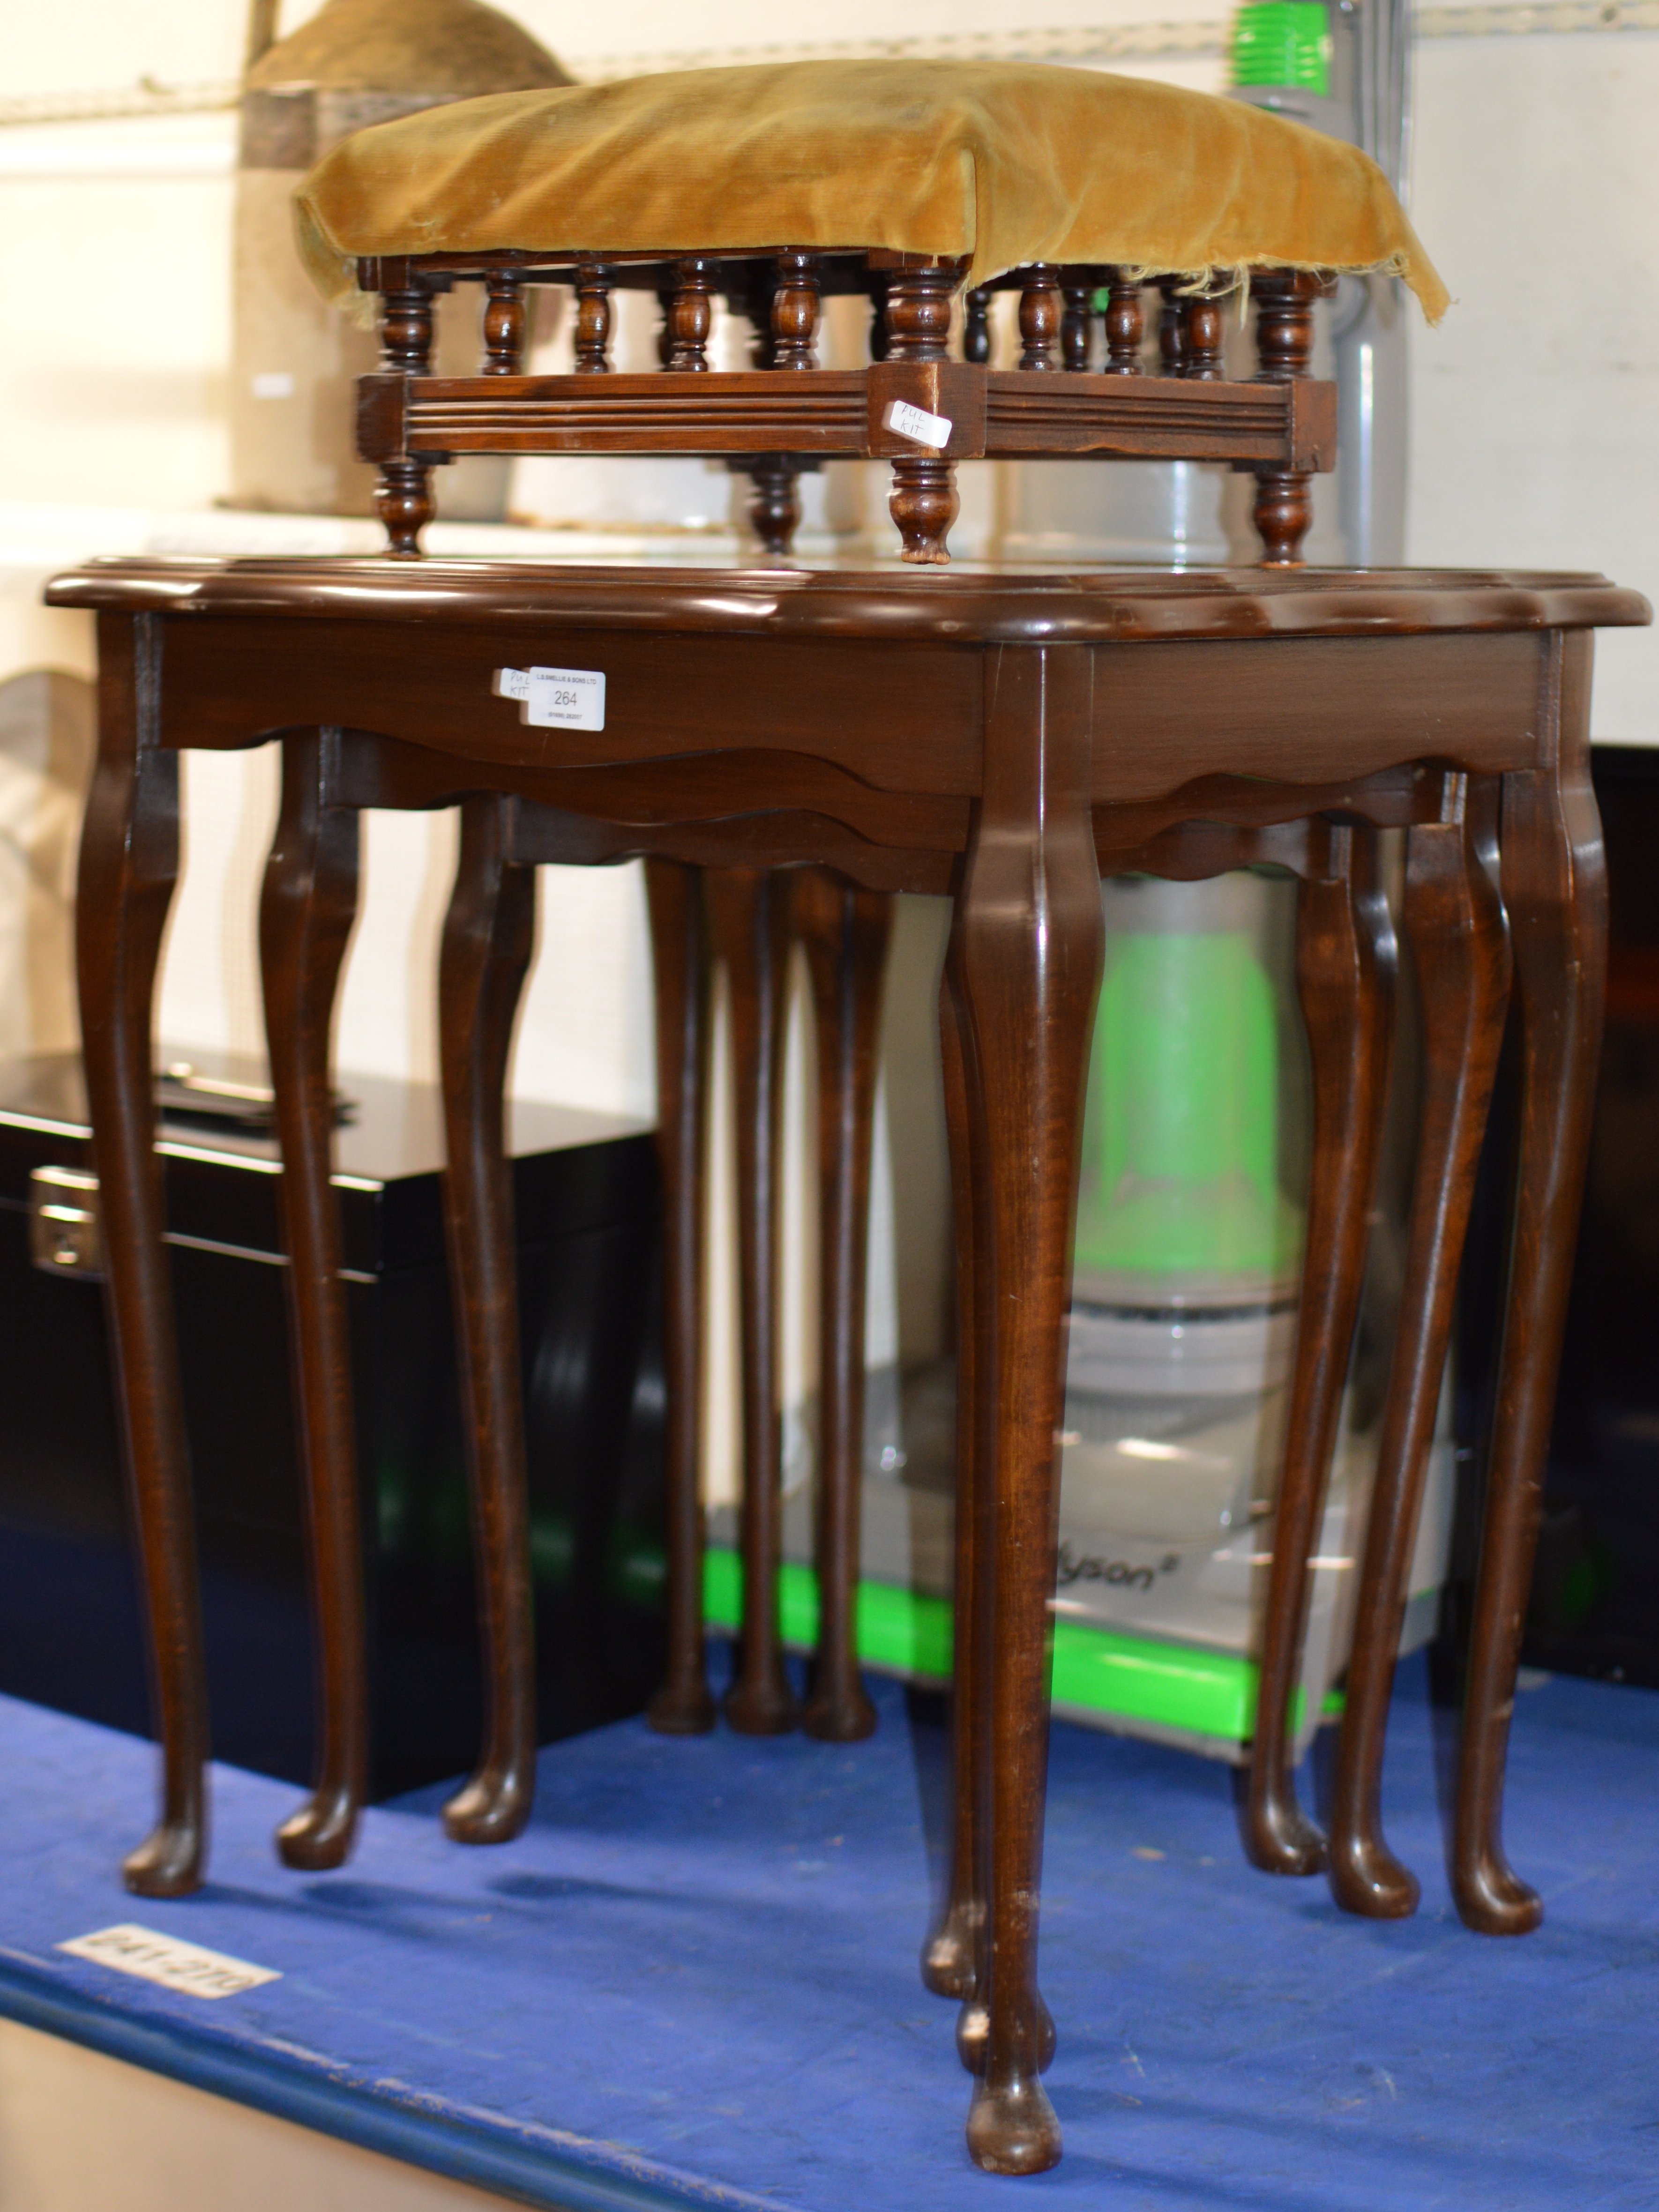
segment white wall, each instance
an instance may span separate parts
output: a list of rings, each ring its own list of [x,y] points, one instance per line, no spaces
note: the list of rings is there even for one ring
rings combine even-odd
[[[1413,218],[1457,301],[1439,331],[1419,333],[1415,348],[1408,556],[1414,562],[1597,568],[1659,600],[1659,33],[1434,40],[1419,50]],[[1659,634],[1611,633],[1598,640],[1593,728],[1600,738],[1659,744]]]

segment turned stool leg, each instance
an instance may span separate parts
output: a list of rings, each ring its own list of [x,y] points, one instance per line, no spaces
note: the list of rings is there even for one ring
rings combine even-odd
[[[206,1852],[205,1763],[209,1755],[209,1721],[194,1526],[171,1286],[163,1237],[165,1212],[152,1092],[151,1023],[156,962],[177,875],[179,852],[179,756],[157,747],[142,702],[160,680],[155,617],[100,621],[100,749],[80,843],[76,932],[82,1048],[107,1268],[106,1299],[122,1433],[145,1602],[149,1666],[161,1752],[161,1801],[157,1826],[123,1865],[127,1887],[150,1898],[183,1895],[200,1885]]]
[[[921,453],[893,459],[890,511],[902,538],[902,558],[907,562],[936,566],[948,562],[947,537],[959,508],[953,464],[937,453]],[[883,318],[884,358],[892,361],[945,360],[947,356],[955,274],[947,267],[921,266],[899,270],[889,281]]]
[[[801,519],[801,506],[799,489],[799,468],[792,458],[785,454],[762,455],[743,465],[741,471],[751,485],[747,513],[749,521],[767,555],[777,560],[787,559]]]
[[[737,1194],[740,1271],[744,1474],[742,1505],[743,1625],[738,1676],[725,1704],[728,1722],[742,1734],[776,1734],[796,1727],[800,1716],[783,1662],[778,1578],[781,1540],[781,1433],[776,1371],[781,1063],[788,963],[790,893],[787,875],[776,870],[721,869],[708,872],[705,884],[714,949],[727,970],[737,1136]]]
[[[979,1522],[974,1577],[981,1683],[981,1790],[987,1826],[986,2051],[967,2128],[970,2154],[985,2169],[1007,2172],[1042,2172],[1060,2156],[1060,2129],[1041,2081],[1044,2035],[1036,1956],[1050,1688],[1049,1601],[1054,1587],[1058,1433],[1063,1409],[1064,1336],[1088,1046],[1102,962],[1103,928],[1088,795],[1092,660],[1085,650],[1003,650],[987,658],[984,794],[977,805],[960,897],[962,1016],[965,1018],[973,1158],[985,1161],[985,1244],[974,1256],[988,1278],[978,1294],[994,1323],[978,1381],[988,1456],[975,1470]]]
[[[882,987],[890,927],[891,901],[885,894],[860,889],[830,870],[802,870],[795,878],[795,928],[806,951],[815,998],[818,1054],[821,1271],[819,1432],[816,1557],[821,1613],[811,1690],[801,1719],[807,1734],[826,1741],[855,1741],[873,1732],[877,1716],[858,1674],[856,1632],[864,1422],[865,1336],[870,1181]]]
[[[700,870],[653,858],[645,864],[654,969],[659,1114],[658,1150],[663,1195],[667,1524],[666,1674],[647,1710],[650,1726],[666,1734],[697,1734],[713,1728],[716,1712],[707,1680],[702,1582],[704,1547],[701,1486],[703,1155],[708,1039],[708,957]]]
[[[1313,304],[1325,289],[1323,280],[1310,272],[1280,270],[1258,272],[1250,279],[1250,292],[1257,305],[1258,380],[1281,382],[1295,380],[1308,375],[1314,344]],[[1268,468],[1256,470],[1257,489],[1252,519],[1262,544],[1262,565],[1298,568],[1303,562],[1302,545],[1313,520],[1311,477],[1305,471]]]
[[[1309,1589],[1309,1567],[1335,1443],[1364,1268],[1368,1224],[1382,1136],[1392,1024],[1395,945],[1378,873],[1376,831],[1329,828],[1327,871],[1301,885],[1297,937],[1297,980],[1310,1047],[1314,1101],[1312,1164],[1305,1251],[1285,1456],[1277,1508],[1244,1826],[1246,1850],[1253,1863],[1268,1872],[1306,1875],[1325,1864],[1325,1841],[1297,1805],[1290,1751],[1290,1707],[1300,1668]]]
[[[536,872],[510,860],[513,801],[481,796],[463,804],[459,866],[441,941],[439,987],[441,1054],[446,1126],[445,1226],[463,1393],[480,1615],[484,1719],[481,1756],[471,1778],[443,1808],[446,1830],[457,1841],[480,1844],[508,1840],[521,1832],[532,1812],[537,1770],[534,1636],[512,1175],[505,1139],[505,1092],[514,1024],[533,947]]]
[[[1453,1889],[1461,1916],[1470,1927],[1488,1934],[1524,1934],[1542,1918],[1542,1901],[1509,1867],[1500,1838],[1504,1773],[1521,1634],[1529,1585],[1594,1100],[1604,986],[1607,900],[1600,827],[1588,766],[1589,636],[1575,633],[1553,641],[1566,659],[1560,772],[1529,771],[1504,779],[1501,878],[1514,943],[1522,1055],[1522,1117],[1509,1287],[1471,1635],[1459,1772],[1453,1864]]]
[[[975,1119],[970,1110],[960,968],[960,908],[940,986],[939,1011],[945,1101],[951,1168],[957,1285],[957,1413],[953,1620],[952,1751],[952,1844],[948,1888],[942,1913],[923,1946],[921,1966],[923,1982],[933,1993],[967,2003],[977,1996],[983,1934],[985,1880],[980,1857],[976,1729],[980,1720],[975,1586],[979,1396],[978,1378],[988,1325],[978,1304],[974,1254],[983,1236],[976,1223],[985,1189],[983,1166],[973,1152]]]
[[[284,739],[282,809],[264,879],[260,913],[260,948],[266,1027],[283,1167],[280,1191],[318,1647],[319,1737],[313,1798],[278,1831],[278,1850],[288,1865],[312,1870],[338,1867],[349,1854],[367,1786],[367,1687],[362,1566],[348,1320],[340,1273],[343,1258],[340,1217],[331,1183],[331,1022],[337,980],[357,902],[359,825],[356,810],[326,805],[323,785],[339,732],[319,729]]]
[[[1495,877],[1495,784],[1452,776],[1442,821],[1410,830],[1404,920],[1423,1011],[1424,1090],[1406,1270],[1361,1571],[1353,1646],[1339,1741],[1329,1854],[1331,1888],[1345,1909],[1374,1917],[1403,1917],[1416,1908],[1419,1884],[1389,1851],[1382,1834],[1380,1791],[1389,1704],[1408,1593],[1407,1584],[1447,1353],[1464,1234],[1504,1026],[1510,981],[1508,938]]]
[[[402,263],[386,265],[387,289],[383,293],[380,329],[382,372],[407,378],[423,377],[430,374],[434,333],[432,293]],[[404,560],[421,557],[421,535],[435,514],[430,461],[404,453],[382,457],[374,498],[376,512],[386,532],[388,555]]]

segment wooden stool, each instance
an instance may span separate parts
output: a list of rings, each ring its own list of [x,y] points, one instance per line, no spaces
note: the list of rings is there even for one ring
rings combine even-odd
[[[176,750],[314,729],[315,776],[285,803],[280,878],[292,884],[293,1021],[314,1040],[337,933],[343,829],[368,787],[329,793],[330,761],[358,774],[375,732],[438,761],[444,799],[489,789],[604,825],[594,859],[684,839],[674,860],[704,867],[826,866],[874,890],[951,891],[957,907],[943,1012],[971,1340],[962,1433],[969,1561],[960,1648],[961,1881],[931,1971],[969,1994],[961,2041],[981,2075],[969,2126],[974,2156],[996,2171],[1037,2171],[1058,2156],[1059,2134],[1039,2080],[1050,2039],[1036,1975],[1055,1451],[1083,1078],[1100,957],[1102,862],[1201,873],[1253,854],[1305,869],[1304,998],[1375,1060],[1386,954],[1365,848],[1368,825],[1411,823],[1409,929],[1448,1054],[1420,1146],[1413,1281],[1401,1328],[1374,1550],[1407,1518],[1428,1436],[1417,1406],[1437,1381],[1466,1178],[1505,994],[1493,837],[1527,1042],[1518,1229],[1466,1714],[1456,1876],[1460,1907],[1480,1925],[1524,1920],[1530,1894],[1504,1865],[1496,1826],[1519,1612],[1582,1166],[1599,986],[1600,855],[1587,774],[1589,627],[1645,620],[1645,604],[1591,579],[1472,575],[659,574],[437,563],[135,562],[92,568],[53,586],[53,601],[100,610],[103,729],[82,851],[82,984],[89,1093],[105,1198],[112,1299],[163,1704],[167,1778],[161,1827],[129,1868],[137,1886],[187,1887],[200,1867],[203,1717],[185,1464],[161,1251],[149,1078],[149,994],[176,859]],[[533,647],[606,677],[602,730],[527,730],[494,690]],[[1375,1743],[1356,1720],[1344,1752],[1357,1816],[1337,1832],[1336,1863],[1387,1880],[1366,1793]],[[1333,1230],[1327,1285],[1305,1307],[1294,1392],[1310,1425],[1311,1346],[1348,1310],[1358,1260]],[[283,1137],[325,1157],[324,1095],[309,1074]],[[1326,1223],[1352,1223],[1353,1168],[1315,1208]],[[474,1124],[482,1127],[495,1051],[479,1024]],[[1318,1085],[1328,1128],[1341,1088],[1328,1066]],[[289,1209],[309,1208],[313,1174],[301,1173]],[[1373,1567],[1380,1615],[1396,1601]],[[295,1271],[320,1262],[295,1238]]]
[[[795,476],[830,459],[886,459],[892,465],[891,511],[909,562],[944,562],[958,460],[982,457],[1165,458],[1225,462],[1257,473],[1256,521],[1272,562],[1293,564],[1310,519],[1308,478],[1334,464],[1335,387],[1308,379],[1310,301],[1332,271],[1385,269],[1402,276],[1436,318],[1448,298],[1379,170],[1355,149],[1240,103],[1105,74],[1017,64],[864,61],[704,70],[453,104],[356,135],[329,153],[296,196],[301,247],[320,289],[342,306],[380,297],[382,366],[359,384],[358,451],[380,469],[379,503],[395,554],[412,556],[432,512],[431,471],[455,454],[708,454],[750,472],[762,542],[781,550],[793,531]],[[483,288],[483,351],[476,379],[431,375],[434,301],[459,282]],[[574,338],[571,374],[525,374],[527,295],[549,286],[567,295]],[[663,316],[654,372],[616,374],[611,356],[612,299],[619,288],[654,295]],[[867,366],[822,369],[816,353],[823,301],[848,295],[873,303]],[[1228,380],[1221,300],[1248,280],[1262,312],[1255,378]],[[722,371],[709,358],[714,301],[721,297],[752,326],[750,367]],[[990,368],[990,293],[1018,293],[1018,368]],[[1151,278],[1162,293],[1158,374],[1142,372],[1142,289]],[[953,299],[964,289],[959,358],[952,358]],[[1102,370],[1091,368],[1097,319],[1105,325]]]

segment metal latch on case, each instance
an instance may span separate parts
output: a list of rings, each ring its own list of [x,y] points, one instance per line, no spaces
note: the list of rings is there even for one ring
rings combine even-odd
[[[103,1263],[98,1182],[94,1175],[79,1169],[48,1164],[31,1172],[29,1198],[30,1254],[33,1265],[47,1273],[100,1278]]]

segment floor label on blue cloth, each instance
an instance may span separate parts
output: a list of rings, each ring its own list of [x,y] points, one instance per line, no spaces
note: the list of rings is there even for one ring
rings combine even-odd
[[[56,1948],[70,1954],[202,1998],[215,1999],[232,1996],[282,1978],[280,1972],[177,1940],[133,1923],[123,1923],[59,1943]]]

